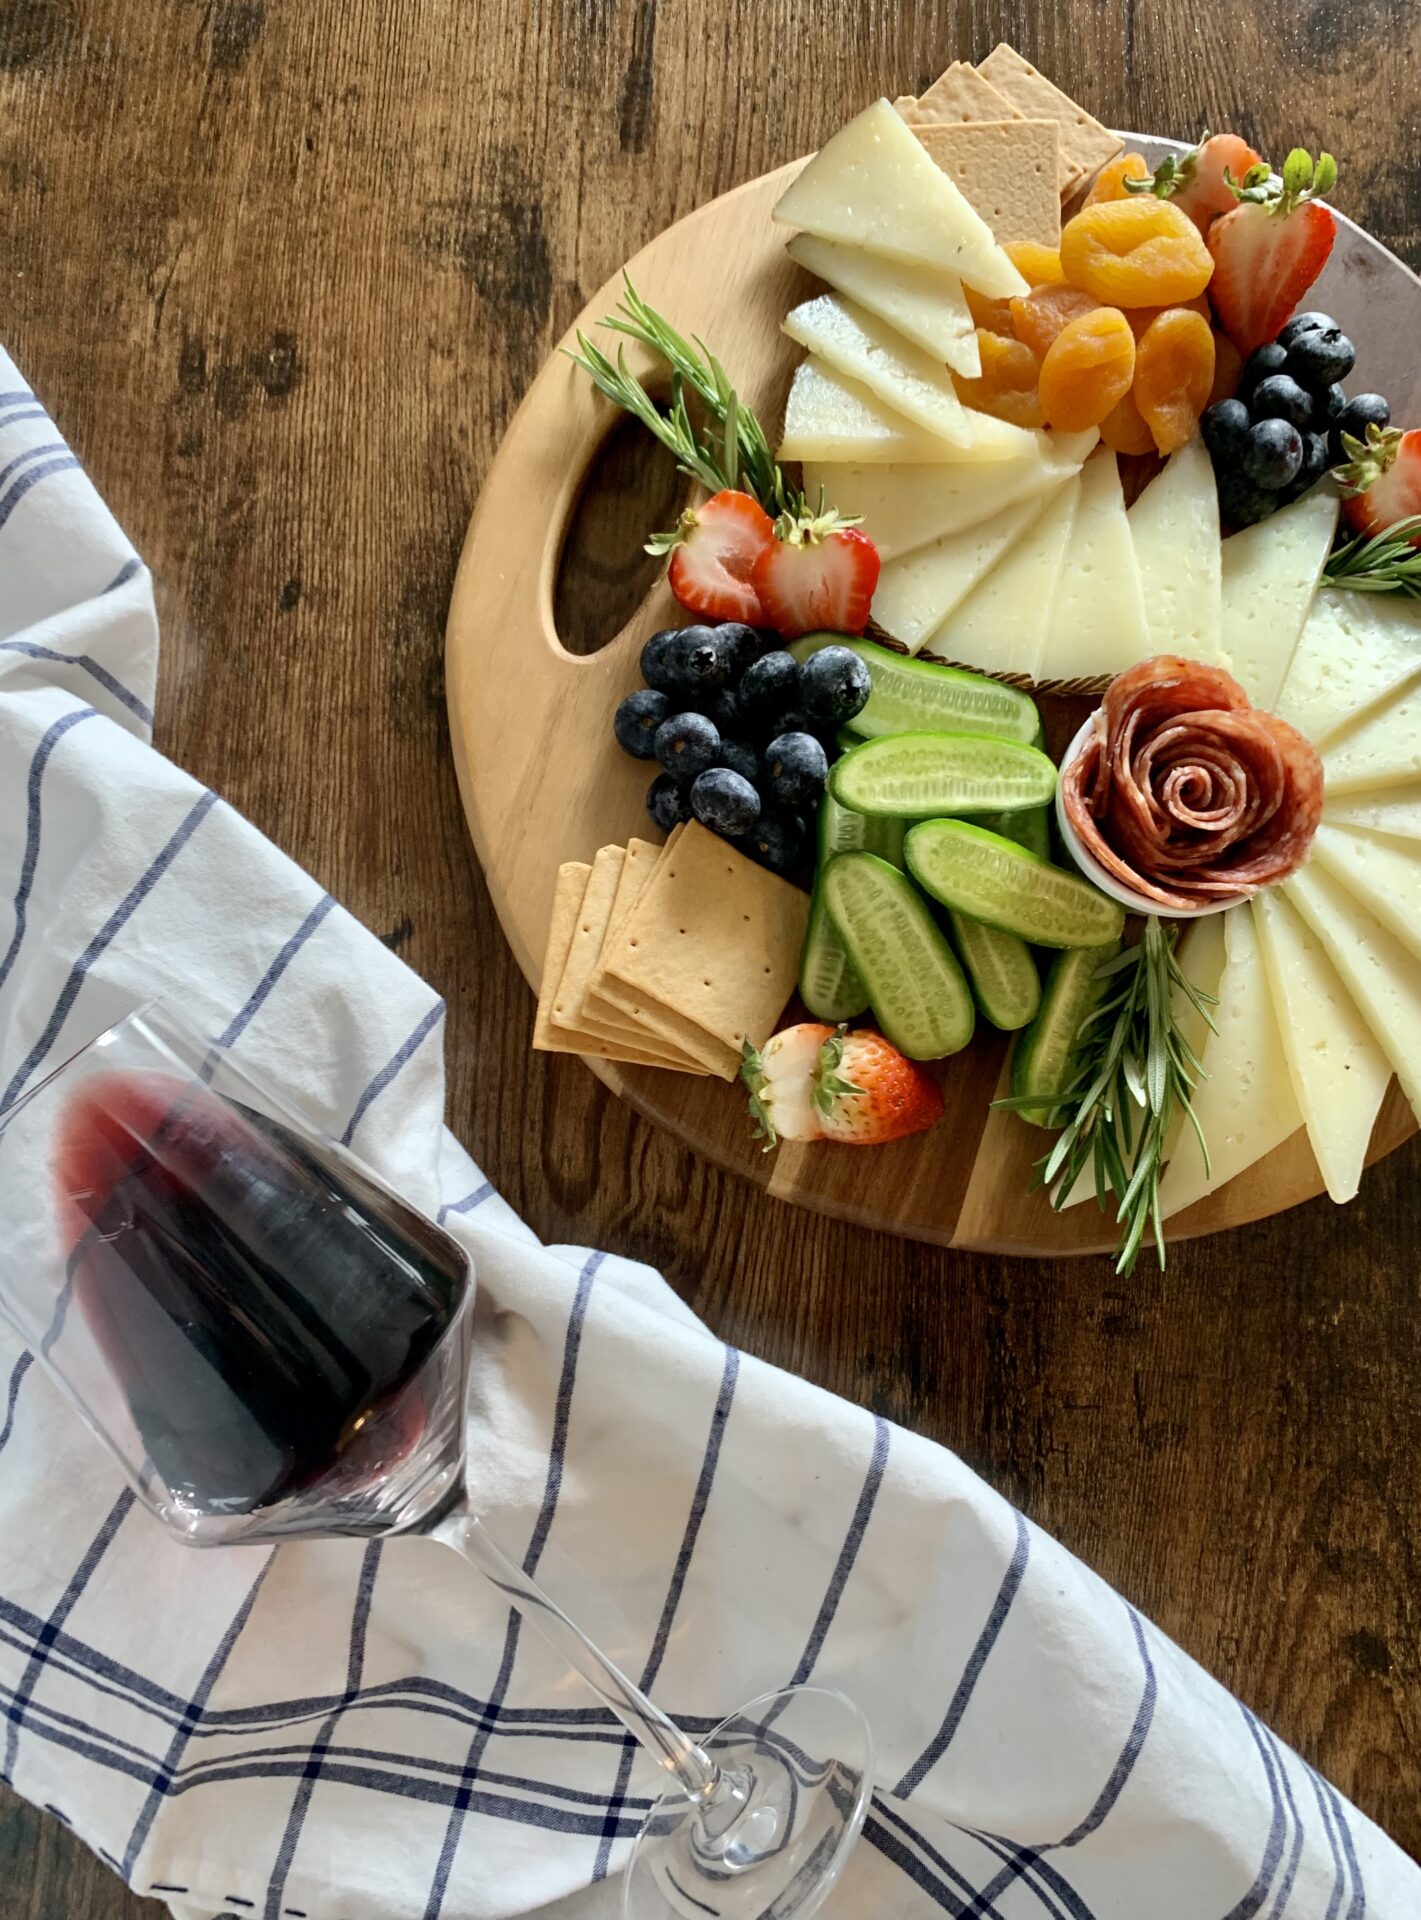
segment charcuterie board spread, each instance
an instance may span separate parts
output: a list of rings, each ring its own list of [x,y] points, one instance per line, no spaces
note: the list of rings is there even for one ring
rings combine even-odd
[[[1394,422],[1417,388],[1393,343],[1421,323],[1421,284],[1328,206],[1338,164],[1296,148],[1276,168],[1232,134],[1181,147],[1111,134],[1005,45],[975,67],[957,62],[920,98],[874,101],[803,162],[720,200],[649,246],[586,314],[514,420],[470,529],[450,615],[451,720],[465,806],[504,926],[539,993],[533,1047],[583,1056],[610,1084],[707,1154],[806,1204],[927,1239],[1025,1251],[1111,1249],[1126,1272],[1142,1247],[1259,1216],[1323,1189],[1342,1203],[1421,1111],[1421,433]],[[578,490],[620,407],[671,450],[694,492],[673,527],[647,536],[667,575],[623,633],[587,659],[566,653],[552,625],[553,579]]]

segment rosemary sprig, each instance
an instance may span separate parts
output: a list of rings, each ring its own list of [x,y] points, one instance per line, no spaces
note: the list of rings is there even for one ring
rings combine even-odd
[[[1421,547],[1412,544],[1421,533],[1421,515],[1407,517],[1370,538],[1359,536],[1333,550],[1323,574],[1323,586],[1377,593],[1396,592],[1421,599]]]
[[[761,424],[753,412],[741,404],[726,371],[702,340],[688,340],[641,298],[627,277],[624,298],[602,325],[651,349],[671,370],[671,402],[664,413],[626,364],[624,348],[615,361],[579,331],[577,352],[568,355],[587,372],[602,393],[640,420],[675,456],[681,470],[712,492],[738,487],[753,495],[771,516],[803,511],[803,499],[787,485]],[[700,428],[693,422],[687,403],[687,393],[694,395],[706,417]]]
[[[1103,988],[1100,1000],[1083,1024],[1076,1048],[1077,1071],[1055,1109],[1070,1116],[1049,1153],[1035,1165],[1032,1187],[1047,1187],[1053,1207],[1062,1209],[1085,1169],[1091,1168],[1099,1206],[1113,1193],[1122,1230],[1117,1249],[1117,1273],[1130,1274],[1148,1228],[1163,1266],[1166,1254],[1158,1187],[1176,1116],[1192,1124],[1207,1166],[1207,1147],[1192,1105],[1193,1090],[1206,1070],[1179,1026],[1180,996],[1212,1027],[1213,998],[1187,980],[1175,959],[1177,929],[1149,916],[1140,943],[1103,962],[1096,976]],[[996,1101],[1004,1109],[1041,1108],[1040,1095]]]

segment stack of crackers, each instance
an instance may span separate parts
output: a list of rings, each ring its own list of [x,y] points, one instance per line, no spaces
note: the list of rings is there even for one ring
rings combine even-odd
[[[1028,242],[1054,249],[1060,241],[1061,209],[1121,149],[1124,143],[1051,83],[1005,42],[976,66],[955,62],[923,95],[898,99],[895,106],[930,154],[990,226],[998,243]]]
[[[750,860],[696,822],[677,827],[663,847],[639,840],[600,849],[592,863],[565,863],[558,872],[535,1027],[534,1048],[734,1080],[739,1071],[744,1043],[764,1047],[795,987],[810,903],[805,893]]]

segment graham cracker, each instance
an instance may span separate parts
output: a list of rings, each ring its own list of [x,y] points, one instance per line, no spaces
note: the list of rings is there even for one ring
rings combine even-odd
[[[1054,119],[1060,127],[1058,165],[1061,198],[1067,197],[1085,176],[1096,171],[1123,148],[1123,142],[1048,80],[1004,41],[977,65],[977,72],[1010,101],[1011,105],[1026,117]]]
[[[1054,120],[1015,119],[991,122],[915,125],[913,131],[933,161],[945,172],[991,228],[998,245],[1022,241],[1052,248],[1059,246],[1061,225],[1058,174],[1059,128]]]
[[[911,125],[939,123],[964,123],[976,121],[1000,121],[1020,117],[1007,98],[967,62],[954,62],[921,96],[901,98],[894,103],[901,116]]]

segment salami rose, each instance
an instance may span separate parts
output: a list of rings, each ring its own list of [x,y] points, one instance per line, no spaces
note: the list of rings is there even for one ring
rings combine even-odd
[[[1252,707],[1242,687],[1224,670],[1173,656],[1160,656],[1133,666],[1114,680],[1093,720],[1093,733],[1061,775],[1062,805],[1083,846],[1114,879],[1160,906],[1187,911],[1239,898],[1290,876],[1305,859],[1322,814],[1323,774],[1317,750],[1292,727],[1273,714]]]

